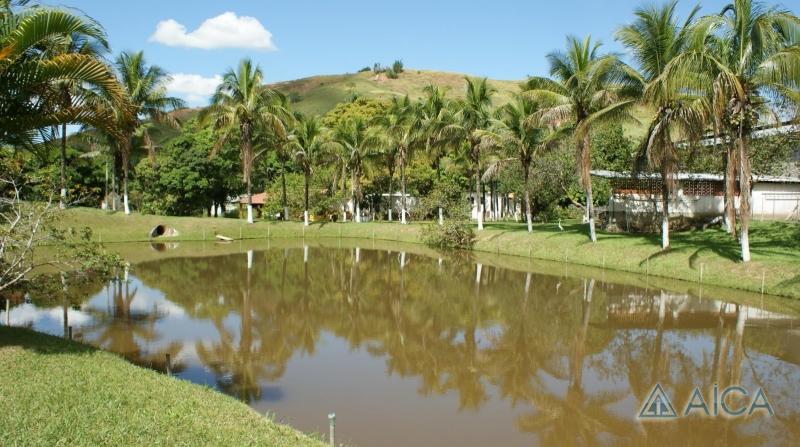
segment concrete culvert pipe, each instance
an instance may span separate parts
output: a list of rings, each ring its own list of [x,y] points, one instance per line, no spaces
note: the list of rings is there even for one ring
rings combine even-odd
[[[150,233],[150,238],[162,237],[160,236],[167,237],[174,237],[179,235],[179,232],[174,228],[159,224],[152,229]]]

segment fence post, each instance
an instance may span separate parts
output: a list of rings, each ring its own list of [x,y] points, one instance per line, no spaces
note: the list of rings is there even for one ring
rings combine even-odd
[[[335,413],[330,413],[328,414],[329,426],[329,445],[332,447],[336,446],[335,445],[335,421],[336,417]]]

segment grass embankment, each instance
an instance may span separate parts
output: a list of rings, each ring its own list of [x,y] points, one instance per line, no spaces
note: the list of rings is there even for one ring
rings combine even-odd
[[[750,235],[753,262],[745,264],[738,261],[739,243],[718,228],[702,231],[674,232],[671,236],[671,248],[665,252],[660,249],[658,235],[643,235],[599,232],[597,244],[590,243],[585,233],[586,225],[565,222],[563,232],[554,224],[536,224],[532,236],[526,232],[524,224],[508,223],[488,223],[485,230],[477,234],[475,251],[505,254],[570,263],[695,282],[702,280],[704,284],[760,292],[763,284],[766,293],[800,299],[800,224],[793,222],[753,222]],[[291,238],[359,238],[418,243],[422,224],[401,225],[396,223],[315,223],[306,228],[300,222],[260,222],[250,225],[236,219],[151,216],[134,214],[110,213],[92,209],[72,209],[61,219],[64,226],[91,226],[96,237],[104,242],[122,242],[147,241],[150,229],[159,223],[175,227],[181,234],[175,238],[161,238],[165,241],[213,240],[215,232],[237,239]]]
[[[4,445],[51,445],[88,446],[106,445],[191,446],[207,445],[322,446],[319,442],[287,426],[274,423],[239,401],[210,389],[132,365],[119,356],[78,343],[20,328],[0,327],[0,442]]]

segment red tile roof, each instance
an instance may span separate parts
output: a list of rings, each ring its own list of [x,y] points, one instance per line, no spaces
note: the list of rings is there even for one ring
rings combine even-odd
[[[258,193],[252,195],[252,205],[264,205],[266,198],[266,193]],[[246,194],[240,196],[240,203],[245,205],[249,202]]]

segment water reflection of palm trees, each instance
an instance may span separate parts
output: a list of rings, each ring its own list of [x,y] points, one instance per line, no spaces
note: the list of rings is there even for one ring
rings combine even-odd
[[[250,269],[245,266],[242,255],[210,258],[202,260],[173,259],[138,266],[137,274],[145,283],[158,288],[193,316],[211,320],[220,336],[218,342],[197,344],[198,358],[216,374],[219,388],[248,402],[261,398],[261,386],[284,376],[289,360],[296,354],[313,354],[324,332],[347,341],[349,346],[385,358],[387,374],[417,379],[420,395],[458,394],[461,409],[480,409],[491,396],[493,385],[501,397],[524,409],[516,424],[521,430],[538,433],[543,443],[592,444],[608,439],[640,441],[665,437],[667,430],[637,424],[630,413],[618,412],[630,402],[643,402],[654,381],[659,381],[683,399],[699,383],[741,381],[741,364],[747,361],[743,305],[734,318],[728,308],[720,309],[712,327],[686,332],[676,321],[676,300],[665,294],[600,283],[592,279],[558,278],[481,266],[481,272],[470,258],[451,258],[445,262],[396,252],[302,248],[256,253]],[[681,345],[692,334],[715,340],[714,361],[698,362]],[[704,435],[733,432],[737,442],[745,436],[721,422],[704,428]],[[628,380],[624,388],[598,386],[599,377]],[[672,428],[693,439],[694,424],[689,421]],[[619,312],[619,297],[639,296]],[[225,325],[229,315],[239,315],[236,329]],[[181,278],[216,278],[206,282]],[[643,324],[635,318],[644,311]]]
[[[137,287],[131,288],[131,282],[115,278],[106,285],[106,293],[111,296],[106,310],[90,308],[90,312],[94,315],[97,322],[91,327],[86,329],[88,338],[95,344],[104,349],[121,354],[133,363],[161,371],[167,371],[166,354],[170,354],[171,358],[175,359],[182,348],[182,342],[172,342],[155,348],[151,346],[159,344],[161,336],[156,329],[156,323],[166,315],[155,306],[151,309],[134,309],[133,305],[139,291]],[[181,372],[185,366],[179,362],[174,362],[171,366],[172,372]]]

